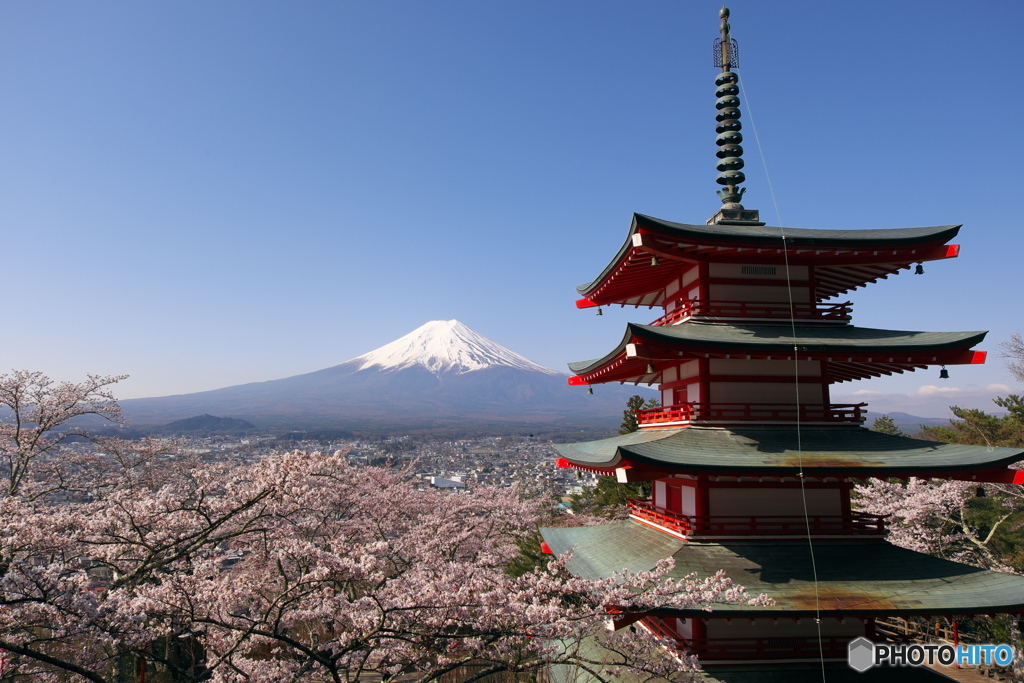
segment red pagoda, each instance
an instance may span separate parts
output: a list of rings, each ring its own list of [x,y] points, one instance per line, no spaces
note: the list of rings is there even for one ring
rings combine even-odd
[[[865,404],[831,404],[832,384],[941,366],[984,363],[985,352],[974,350],[986,332],[931,332],[870,329],[851,325],[851,304],[835,300],[846,292],[931,261],[957,257],[957,226],[859,230],[816,230],[765,226],[756,211],[742,207],[742,142],[734,41],[729,34],[728,9],[721,10],[721,38],[716,41],[718,162],[721,208],[705,225],[679,224],[635,213],[624,244],[594,281],[579,287],[579,308],[634,305],[664,310],[651,324],[628,324],[620,342],[602,358],[571,364],[570,385],[627,382],[659,385],[662,407],[638,413],[638,432],[603,440],[559,446],[558,466],[617,477],[618,482],[652,482],[652,498],[630,502],[629,520],[600,526],[541,530],[548,548],[557,555],[573,550],[568,570],[586,578],[603,578],[625,569],[645,571],[667,556],[676,559],[675,575],[725,573],[753,593],[773,597],[774,606],[715,605],[713,609],[646,614],[639,625],[699,656],[711,680],[805,680],[819,680],[827,667],[830,680],[914,680],[933,677],[927,670],[876,669],[859,675],[846,665],[848,642],[862,635],[877,641],[876,620],[891,617],[939,617],[1024,612],[1024,577],[979,569],[903,549],[885,542],[885,519],[852,510],[850,493],[856,479],[915,477],[1024,484],[1024,472],[1007,467],[1024,459],[1024,450],[938,443],[874,432],[863,427]]]

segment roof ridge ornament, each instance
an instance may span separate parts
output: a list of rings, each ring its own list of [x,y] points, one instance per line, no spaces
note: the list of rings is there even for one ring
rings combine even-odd
[[[738,45],[730,34],[731,27],[729,23],[730,11],[726,6],[719,11],[721,37],[714,41],[714,65],[723,69],[716,79],[716,128],[718,149],[716,155],[719,160],[716,167],[719,172],[715,182],[724,187],[716,192],[722,201],[722,208],[707,223],[712,224],[725,223],[763,225],[759,220],[759,212],[745,209],[740,202],[746,189],[738,186],[746,180],[743,171],[741,122],[738,75],[731,70],[738,65]]]

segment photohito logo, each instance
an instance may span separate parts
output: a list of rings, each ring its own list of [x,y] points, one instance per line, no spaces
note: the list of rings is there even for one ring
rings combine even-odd
[[[848,648],[848,664],[857,671],[863,672],[874,666],[884,665],[895,666],[918,666],[939,664],[943,666],[973,666],[990,665],[1006,666],[1012,663],[1014,656],[1013,648],[1007,644],[991,645],[978,644],[953,646],[949,644],[881,644],[872,642],[863,636],[850,642]]]

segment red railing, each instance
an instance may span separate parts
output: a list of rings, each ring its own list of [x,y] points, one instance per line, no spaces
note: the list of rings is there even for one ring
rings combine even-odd
[[[846,658],[849,641],[853,640],[853,636],[835,636],[819,638],[815,636],[748,638],[704,638],[684,639],[658,618],[644,618],[641,623],[659,637],[675,640],[679,648],[706,659],[749,659],[814,658],[823,654],[828,658]]]
[[[676,640],[680,640],[679,634],[663,622],[660,618],[654,617],[645,617],[641,619],[641,623],[656,636],[660,638],[666,638]]]
[[[854,512],[847,516],[811,515],[807,518],[799,515],[784,516],[774,515],[748,516],[708,516],[686,515],[656,506],[649,500],[627,499],[631,515],[684,535],[706,536],[711,535],[806,535],[809,527],[811,535],[881,535],[885,533],[885,517]]]
[[[851,302],[831,304],[774,302],[745,302],[694,300],[682,299],[677,304],[677,308],[654,321],[651,325],[670,325],[694,317],[731,318],[746,319],[805,320],[835,322],[848,322],[851,318]]]
[[[802,404],[798,407],[792,404],[736,404],[714,403],[684,403],[665,407],[636,411],[636,417],[639,427],[675,426],[696,422],[728,422],[732,421],[789,422],[799,422],[863,423],[865,419],[863,408],[868,404]]]

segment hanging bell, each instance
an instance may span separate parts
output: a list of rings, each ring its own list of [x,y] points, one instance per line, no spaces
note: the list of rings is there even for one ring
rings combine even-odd
[[[947,369],[943,366],[940,372],[939,378],[942,379],[947,379],[949,378],[949,374]]]
[[[598,316],[602,316],[603,314],[602,310],[599,306],[597,309],[596,315]]]
[[[648,374],[653,374],[656,372],[655,368],[652,363],[648,363],[647,365],[646,372]]]
[[[660,263],[657,257],[658,256],[653,256],[651,260],[651,265],[652,267],[656,267],[660,265]]]
[[[914,271],[916,275],[923,275],[924,273],[923,265],[922,263],[918,263],[915,268],[915,271]]]
[[[594,392],[593,393],[593,388],[592,386],[588,386],[587,393],[588,395],[592,395]]]

